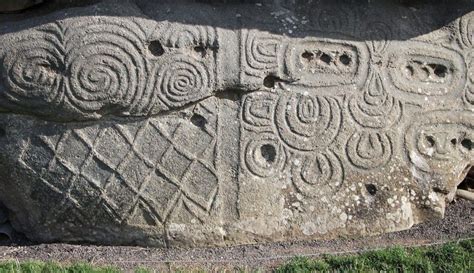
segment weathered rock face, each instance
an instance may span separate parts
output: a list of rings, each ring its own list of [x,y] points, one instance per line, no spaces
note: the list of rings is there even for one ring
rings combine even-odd
[[[474,13],[468,4],[451,10],[430,5],[420,9],[392,6],[334,5],[319,3],[317,7],[301,6],[292,11],[274,5],[166,5],[150,1],[113,2],[65,10],[23,22],[4,22],[0,27],[0,200],[10,211],[10,219],[16,229],[37,241],[84,241],[109,244],[134,244],[158,246],[201,246],[374,234],[405,229],[416,223],[443,215],[446,203],[474,160],[473,144],[474,138]]]

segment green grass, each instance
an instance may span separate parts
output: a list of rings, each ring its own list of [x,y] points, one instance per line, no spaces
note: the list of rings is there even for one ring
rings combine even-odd
[[[11,261],[7,262],[0,262],[0,273],[117,273],[122,272],[118,269],[113,267],[97,267],[89,264],[83,263],[77,263],[72,265],[64,266],[57,263],[32,261],[26,262],[20,262]]]
[[[367,252],[357,255],[324,255],[316,259],[297,257],[276,269],[275,272],[281,273],[328,272],[448,272],[474,272],[474,239],[457,242],[449,243],[440,246],[407,248],[397,247],[374,251]],[[34,273],[38,272],[45,273],[118,273],[122,271],[117,268],[111,267],[98,267],[85,263],[80,263],[69,265],[61,265],[56,263],[31,261],[29,262],[20,262],[10,261],[8,262],[0,262],[0,273]],[[153,270],[148,270],[144,268],[139,268],[134,272],[139,273],[143,273],[156,272]]]
[[[312,259],[301,257],[296,257],[288,263],[276,269],[277,273],[304,272],[448,272],[474,272],[474,239],[453,243],[448,243],[440,246],[408,248],[395,247],[382,250],[371,251],[356,255],[333,256],[325,255],[318,259]]]

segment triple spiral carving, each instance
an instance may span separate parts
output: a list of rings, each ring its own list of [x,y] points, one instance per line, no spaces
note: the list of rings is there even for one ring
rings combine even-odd
[[[72,20],[50,24],[28,32],[19,40],[12,41],[3,56],[4,76],[7,87],[5,94],[8,101],[13,102],[26,111],[43,111],[56,118],[63,119],[82,119],[99,118],[104,115],[142,116],[194,102],[207,96],[212,92],[213,74],[208,61],[197,58],[192,54],[186,54],[182,52],[170,52],[159,58],[151,57],[149,50],[148,35],[138,22],[118,18],[99,17],[89,20]],[[163,38],[169,40],[165,45],[176,47],[193,43],[197,46],[203,43],[214,43],[213,32],[201,27],[192,28],[188,27],[180,32],[168,35]],[[189,33],[200,36],[189,38]]]

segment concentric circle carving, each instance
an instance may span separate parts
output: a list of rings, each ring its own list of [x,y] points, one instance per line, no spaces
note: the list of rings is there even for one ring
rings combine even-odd
[[[125,111],[132,107],[134,100],[141,98],[143,86],[140,82],[145,78],[146,69],[144,58],[145,47],[143,38],[138,36],[141,31],[137,25],[129,22],[125,24],[116,19],[112,21],[101,21],[87,25],[76,27],[73,34],[68,40],[69,48],[66,61],[69,75],[69,98],[72,104],[82,111],[87,112],[95,112],[103,109],[107,106],[120,107]]]
[[[212,91],[210,89],[212,77],[205,65],[205,64],[186,55],[176,55],[169,58],[171,59],[159,68],[158,73],[157,85],[159,86],[159,98],[169,107],[177,107],[182,106],[188,103],[196,101],[203,98]]]
[[[261,177],[268,177],[273,175],[282,170],[286,161],[286,155],[283,147],[278,139],[273,134],[267,133],[260,133],[257,137],[252,139],[246,144],[244,154],[244,161],[248,170],[255,175]]]

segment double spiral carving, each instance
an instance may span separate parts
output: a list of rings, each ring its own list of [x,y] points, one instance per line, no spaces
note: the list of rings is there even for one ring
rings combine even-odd
[[[84,25],[75,26],[75,31],[68,39],[68,49],[66,62],[68,67],[69,79],[68,97],[73,105],[83,112],[92,112],[99,111],[105,107],[112,106],[123,111],[128,111],[133,107],[134,101],[141,97],[144,85],[139,82],[144,79],[146,71],[144,56],[144,36],[140,36],[141,31],[137,24],[120,22],[120,20],[114,19],[104,21],[102,20]]]
[[[165,64],[160,67],[158,73],[157,85],[159,86],[159,98],[169,107],[179,107],[203,98],[212,92],[211,88],[212,75],[211,75],[203,62],[196,60],[185,55],[175,55]]]
[[[43,31],[35,31],[24,37],[20,41],[16,41],[15,46],[4,56],[4,63],[7,88],[5,91],[7,98],[22,106],[28,107],[32,105],[40,106],[53,104],[57,104],[61,99],[63,90],[62,86],[63,82],[63,76],[61,72],[64,66],[63,61],[64,52],[60,41],[55,33],[59,31],[54,24],[50,29],[46,29]]]
[[[338,102],[335,98],[311,96],[292,93],[294,94],[285,94],[280,97],[275,112],[275,121],[278,132],[282,140],[291,147],[299,150],[310,151],[327,147],[331,143],[338,133],[341,125],[341,110]]]

